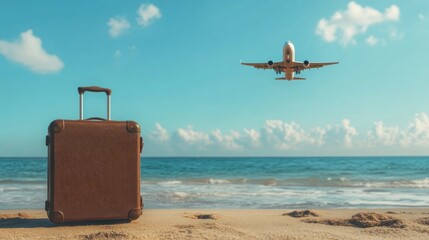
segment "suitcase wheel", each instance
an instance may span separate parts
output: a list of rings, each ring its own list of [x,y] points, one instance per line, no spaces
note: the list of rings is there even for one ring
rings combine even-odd
[[[138,209],[133,209],[129,210],[128,215],[128,219],[131,220],[135,220],[139,218],[142,214],[142,210],[140,208]]]
[[[51,222],[58,224],[60,224],[64,222],[64,214],[60,211],[55,210],[53,211],[48,211],[48,217]]]

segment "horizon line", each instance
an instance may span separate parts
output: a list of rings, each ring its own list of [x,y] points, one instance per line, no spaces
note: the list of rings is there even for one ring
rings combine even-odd
[[[249,156],[140,156],[140,158],[306,158],[319,157],[323,158],[338,157],[348,158],[357,157],[412,157],[429,157],[429,155],[345,155],[319,155],[321,156],[316,155],[288,156],[253,156],[247,155]],[[47,158],[47,156],[0,156],[0,160],[2,158]]]

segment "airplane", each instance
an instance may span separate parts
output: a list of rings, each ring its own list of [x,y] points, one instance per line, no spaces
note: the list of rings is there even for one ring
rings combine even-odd
[[[305,80],[305,78],[295,77],[295,74],[299,74],[303,70],[314,68],[319,68],[328,65],[338,64],[340,62],[328,62],[322,63],[310,62],[306,60],[302,62],[295,61],[295,49],[293,44],[291,41],[287,41],[284,45],[283,50],[283,61],[279,62],[268,61],[267,63],[240,63],[243,65],[252,66],[258,69],[272,69],[278,74],[285,73],[285,77],[274,78],[277,80]]]

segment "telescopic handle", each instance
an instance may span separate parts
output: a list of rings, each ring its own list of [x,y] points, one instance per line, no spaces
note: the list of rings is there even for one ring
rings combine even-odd
[[[78,91],[80,95],[81,94],[85,93],[85,91],[96,92],[105,92],[107,96],[108,95],[111,95],[111,89],[99,87],[97,86],[89,86],[87,87],[78,87]]]
[[[87,87],[78,87],[78,91],[80,96],[80,101],[79,106],[80,112],[79,117],[80,115],[80,120],[83,120],[83,96],[85,92],[85,91],[96,92],[105,92],[107,96],[107,120],[111,120],[111,109],[110,111],[111,105],[111,97],[110,99],[111,93],[111,89],[98,87],[99,86],[91,86]]]

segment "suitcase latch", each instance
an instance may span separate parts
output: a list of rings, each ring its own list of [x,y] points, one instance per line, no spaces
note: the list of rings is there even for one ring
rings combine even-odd
[[[49,135],[47,135],[45,141],[46,146],[49,146],[50,143],[50,139]]]
[[[142,153],[143,146],[144,142],[143,144],[143,139],[144,138],[140,137],[140,153]]]

